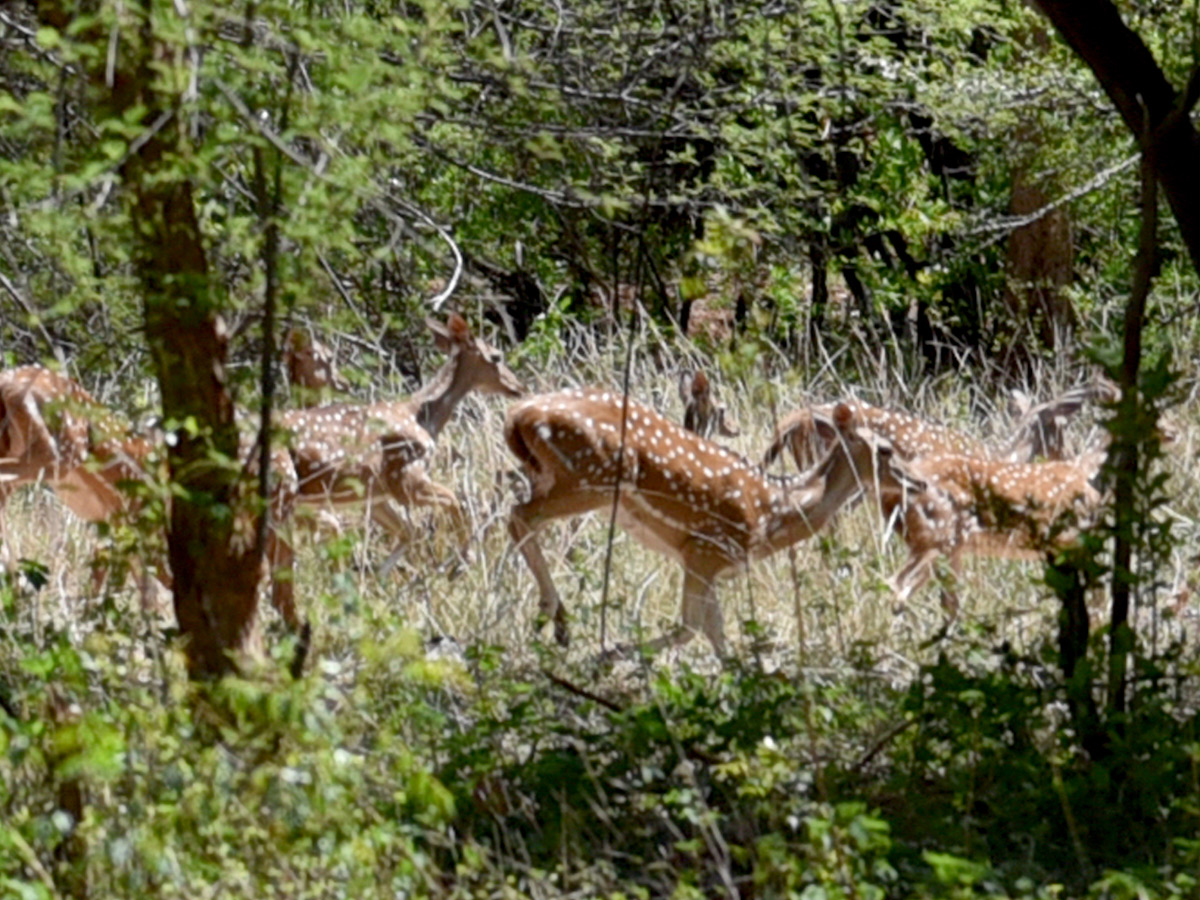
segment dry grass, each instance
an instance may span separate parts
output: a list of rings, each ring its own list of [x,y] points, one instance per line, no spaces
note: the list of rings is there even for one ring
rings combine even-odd
[[[504,401],[470,396],[442,435],[433,474],[462,497],[475,533],[470,561],[458,560],[448,529],[426,512],[411,515],[412,538],[398,568],[382,580],[373,571],[391,549],[382,537],[368,534],[363,548],[356,548],[357,536],[299,535],[298,599],[317,627],[312,659],[352,663],[362,640],[409,628],[427,637],[450,636],[463,645],[486,644],[504,648],[504,659],[516,666],[532,664],[536,588],[519,555],[511,552],[504,523],[517,486],[508,473],[516,467],[502,441]],[[742,623],[754,619],[766,634],[776,661],[795,660],[803,670],[838,670],[861,658],[865,646],[883,676],[903,679],[955,642],[922,647],[942,622],[935,585],[922,591],[906,613],[897,617],[885,581],[903,562],[904,550],[868,503],[842,514],[832,529],[726,581],[720,594],[732,643],[742,654],[752,651]],[[553,525],[540,538],[572,617],[573,645],[566,660],[581,661],[599,650],[604,619],[607,645],[659,634],[677,620],[681,576],[677,565],[633,543],[616,531],[606,609],[601,606],[609,521],[601,514]],[[778,417],[805,403],[852,395],[874,402],[895,405],[988,439],[1005,434],[1003,402],[961,381],[920,382],[877,374],[869,384],[846,384],[827,365],[805,385],[796,373],[765,379],[752,364],[745,384],[732,382],[709,366],[720,398],[741,425],[742,435],[725,443],[751,459],[759,459]],[[30,490],[12,501],[5,513],[11,554],[47,562],[50,582],[23,612],[29,628],[69,627],[82,638],[91,629],[103,629],[114,606],[88,599],[87,563],[96,540],[94,530],[75,520],[47,492]],[[1057,604],[1037,582],[1040,566],[979,559],[969,563],[959,586],[964,605],[960,628],[986,630],[990,640],[1025,648],[1053,632]],[[559,352],[516,360],[518,372],[533,392],[591,383],[620,386],[624,360],[622,342],[580,338],[569,358]],[[1187,581],[1196,551],[1196,486],[1187,468],[1198,438],[1193,402],[1180,412],[1181,439],[1172,460],[1175,499],[1164,514],[1179,517],[1185,538],[1175,571],[1161,574],[1170,590]],[[678,420],[683,414],[675,386],[678,367],[699,362],[678,352],[650,354],[641,342],[631,370],[632,394]],[[1035,392],[1040,399],[1072,383],[1068,373],[1053,373]],[[683,653],[692,664],[711,665],[707,643],[698,638]],[[1085,416],[1072,431],[1076,448],[1086,442],[1092,424]],[[132,586],[123,589],[118,607],[135,608]],[[1161,638],[1177,631],[1181,624],[1160,623]],[[271,634],[280,629],[269,611]]]

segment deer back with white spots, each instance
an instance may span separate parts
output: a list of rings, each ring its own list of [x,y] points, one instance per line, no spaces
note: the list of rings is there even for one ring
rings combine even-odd
[[[465,518],[454,492],[428,478],[427,466],[436,438],[461,399],[472,390],[515,397],[524,393],[520,381],[506,366],[501,352],[473,335],[466,321],[452,313],[445,324],[427,319],[438,347],[450,357],[430,382],[405,401],[381,402],[367,405],[344,403],[287,412],[280,416],[280,425],[291,434],[290,449],[299,480],[298,502],[309,504],[367,504],[372,519],[393,534],[404,534],[404,522],[390,504],[439,507],[450,513],[462,544],[470,538]],[[385,568],[397,559],[394,553]]]
[[[511,407],[504,427],[507,444],[523,466],[531,486],[531,499],[514,507],[508,528],[539,585],[541,620],[553,620],[556,639],[565,646],[569,637],[564,609],[534,533],[548,521],[608,507],[617,495],[617,521],[638,541],[679,561],[685,569],[681,627],[650,645],[655,648],[688,641],[697,631],[705,634],[718,654],[726,653],[722,614],[714,593],[716,579],[740,566],[811,536],[866,483],[876,481],[895,491],[921,487],[895,466],[889,443],[859,427],[850,406],[834,407],[827,422],[840,438],[812,471],[797,477],[770,476],[738,454],[685,430],[649,408],[608,390],[586,389],[536,396]]]
[[[1070,420],[1089,401],[1113,399],[1111,383],[1102,379],[1070,390],[1041,404],[1033,405],[1022,395],[1017,397],[1018,422],[1008,440],[994,450],[974,437],[905,412],[878,407],[859,401],[846,402],[862,424],[891,442],[898,457],[909,461],[932,455],[970,457],[1016,463],[1028,463],[1039,459],[1060,460],[1065,459],[1065,429]],[[764,457],[765,464],[770,465],[786,448],[800,469],[808,468],[825,451],[835,436],[833,430],[823,424],[835,404],[827,404],[794,412],[782,420]],[[901,496],[880,492],[878,500],[885,518],[891,519],[900,504]]]
[[[80,518],[93,523],[110,522],[118,515],[137,512],[130,495],[120,488],[123,483],[149,480],[156,440],[134,434],[111,410],[98,402],[72,378],[39,366],[29,366],[0,372],[0,510],[13,491],[23,484],[43,482],[53,489],[61,502]],[[279,451],[273,455],[273,466],[281,473],[271,500],[275,518],[286,518],[294,491],[295,478],[287,452]],[[290,626],[299,627],[292,600],[291,578],[284,576],[273,584],[272,600]],[[273,530],[268,533],[265,560],[274,566],[291,568],[291,547]],[[153,576],[169,591],[173,580],[164,559],[151,566]],[[138,572],[143,606],[154,607],[153,586]],[[93,571],[97,579],[103,578],[103,569]]]
[[[903,460],[911,460],[933,453],[950,453],[985,456],[986,448],[982,443],[964,434],[904,412],[879,407],[860,401],[848,401],[843,404],[849,409],[859,423],[890,443],[897,457]],[[800,470],[807,469],[825,454],[838,436],[836,429],[830,425],[831,415],[839,404],[827,404],[793,412],[779,423],[774,440],[764,455],[764,465],[772,464],[783,450],[787,449]],[[881,484],[876,489],[876,497],[885,518],[890,520],[906,495]]]
[[[1076,539],[1079,527],[1099,504],[1100,496],[1092,482],[1104,460],[1105,450],[1092,450],[1073,460],[1028,463],[1015,463],[955,455],[932,455],[909,463],[911,470],[929,485],[925,491],[910,498],[904,514],[904,534],[910,555],[891,583],[901,604],[930,579],[937,558],[944,556],[957,574],[964,554],[1025,559],[1034,558]],[[958,601],[952,590],[945,589],[941,600],[950,615],[957,613]]]

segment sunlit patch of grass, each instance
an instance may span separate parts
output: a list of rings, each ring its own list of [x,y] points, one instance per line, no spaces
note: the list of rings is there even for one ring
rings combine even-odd
[[[365,526],[363,513],[348,512],[341,535],[297,528],[297,600],[316,627],[312,658],[352,659],[361,640],[408,628],[428,638],[451,638],[460,645],[499,646],[512,664],[532,663],[538,645],[553,658],[582,662],[606,646],[654,637],[679,620],[679,566],[637,545],[617,528],[605,597],[603,590],[609,525],[607,513],[551,524],[539,537],[570,615],[573,644],[563,658],[547,630],[535,635],[536,588],[519,554],[510,547],[506,527],[508,510],[522,487],[502,437],[506,402],[492,397],[468,397],[440,438],[430,474],[457,492],[472,527],[469,558],[463,558],[444,517],[426,510],[407,511],[408,530],[396,568],[382,579],[375,571],[395,546],[392,537]],[[760,648],[804,666],[836,668],[868,655],[900,673],[954,644],[921,647],[942,624],[937,585],[930,585],[898,616],[885,580],[903,563],[905,548],[867,501],[841,513],[826,532],[728,579],[718,592],[734,648],[745,655],[757,637]],[[650,353],[642,343],[631,358],[631,394],[679,421],[683,415],[676,377],[680,368],[706,365],[722,401],[741,425],[741,435],[723,443],[758,461],[778,419],[801,405],[852,396],[910,411],[990,441],[1001,440],[1009,426],[1004,399],[958,378],[923,381],[879,374],[866,383],[841,380],[830,366],[809,382],[794,370],[763,376],[739,358],[740,381],[725,378],[718,366],[696,359],[686,348]],[[116,601],[90,599],[88,562],[96,542],[95,530],[71,517],[46,491],[24,490],[7,505],[6,517],[10,554],[46,563],[46,586],[29,592],[28,620],[87,632],[137,608],[132,582],[109,588]],[[992,640],[1022,647],[1043,639],[1053,629],[1057,604],[1038,583],[1039,565],[971,559],[957,582],[963,605],[960,629],[982,629]],[[519,372],[532,392],[582,384],[621,385],[626,356],[619,341],[605,347],[581,335],[571,356],[560,355],[538,371]],[[1187,467],[1197,435],[1191,408],[1176,412],[1184,428],[1168,463],[1179,487],[1167,513],[1178,517],[1194,549],[1198,503]],[[1084,376],[1050,371],[1033,393],[1046,398]],[[1087,413],[1071,428],[1073,446],[1081,448],[1094,432],[1095,413]],[[1184,549],[1178,570],[1163,578],[1186,581],[1186,563],[1196,552]],[[283,629],[264,601],[264,617],[271,640]],[[701,638],[687,652],[689,658],[705,658],[709,649]]]

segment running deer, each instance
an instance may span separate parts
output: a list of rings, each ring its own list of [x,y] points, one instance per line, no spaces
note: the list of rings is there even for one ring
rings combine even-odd
[[[297,501],[302,504],[326,504],[336,506],[366,504],[371,518],[394,535],[405,535],[405,524],[391,504],[391,500],[404,506],[426,506],[444,509],[451,517],[462,547],[469,543],[469,527],[455,493],[430,479],[426,469],[437,437],[461,399],[472,390],[515,397],[525,393],[521,383],[505,364],[501,352],[473,335],[464,318],[452,313],[445,325],[427,319],[437,347],[450,357],[430,382],[405,401],[379,402],[367,405],[345,403],[286,412],[279,417],[280,426],[291,435],[290,450],[299,480]],[[404,548],[399,546],[381,568],[382,573],[391,568]]]
[[[729,415],[725,406],[716,403],[710,381],[702,370],[693,371],[685,370],[680,373],[678,386],[681,399],[685,405],[684,428],[708,439],[714,430],[723,437],[737,437],[741,433],[736,421]]]
[[[39,366],[29,366],[0,372],[0,470],[0,509],[14,490],[24,484],[44,482],[73,513],[90,523],[111,522],[120,515],[137,514],[136,500],[120,488],[122,484],[148,480],[155,443],[149,439],[131,434],[127,426],[71,378]],[[273,513],[280,521],[288,514],[295,483],[290,457],[276,452],[272,463],[284,473],[272,500]],[[271,599],[291,628],[299,628],[290,576],[274,581]],[[265,561],[270,565],[290,569],[292,561],[291,547],[272,529],[268,533]],[[152,575],[169,591],[173,581],[164,560],[151,566]],[[143,605],[150,606],[150,587],[138,572]]]
[[[126,498],[118,489],[119,482],[142,479],[151,444],[143,438],[133,437],[117,418],[71,378],[40,366],[29,366],[0,372],[0,464],[0,476],[7,477],[2,489],[4,501],[19,485],[41,481],[51,487],[67,507],[84,520],[92,522],[107,520],[126,506]]]
[[[901,605],[930,579],[936,559],[945,555],[955,575],[965,554],[1033,560],[1075,542],[1081,527],[1088,526],[1102,498],[1094,483],[1108,452],[1110,436],[1106,433],[1087,450],[1075,459],[1032,462],[993,460],[950,454],[933,454],[909,462],[910,470],[927,484],[926,492],[909,497],[903,520],[909,558],[891,582]],[[1167,414],[1159,414],[1153,437],[1165,446],[1176,442],[1179,430]],[[1101,396],[1111,402],[1118,398],[1117,387],[1102,379],[1089,397]],[[951,617],[958,612],[958,600],[952,590],[943,588],[942,606]]]
[[[952,454],[1012,462],[1029,462],[1039,458],[1058,460],[1064,459],[1063,433],[1067,423],[1087,402],[1098,400],[1110,402],[1116,398],[1116,388],[1107,379],[1099,379],[1095,383],[1078,387],[1041,404],[1033,405],[1023,393],[1015,394],[1013,408],[1020,416],[1009,439],[999,448],[991,449],[980,440],[905,412],[878,407],[861,401],[845,401],[865,425],[892,442],[897,455],[908,460],[931,454]],[[826,404],[809,409],[801,409],[785,417],[779,424],[772,442],[764,456],[764,463],[770,466],[786,448],[800,469],[806,469],[827,447],[833,433],[821,425],[835,404]],[[816,412],[821,413],[822,420],[813,421]]]
[[[755,559],[762,558],[813,535],[865,484],[876,481],[893,490],[922,488],[894,464],[890,444],[862,428],[850,406],[837,405],[827,419],[839,439],[814,469],[798,477],[770,476],[737,454],[681,428],[644,405],[623,399],[619,392],[588,389],[540,395],[514,405],[508,413],[504,434],[510,450],[520,461],[531,486],[531,498],[513,508],[508,528],[533,574],[540,592],[540,621],[553,620],[556,640],[565,647],[569,639],[565,611],[534,533],[549,521],[611,507],[616,494],[617,520],[638,542],[678,560],[684,568],[681,626],[649,645],[652,650],[689,641],[696,632],[705,633],[717,655],[726,654],[723,617],[715,596],[716,579]]]
[[[931,578],[936,559],[946,556],[953,572],[958,573],[965,554],[1035,560],[1047,552],[1070,544],[1099,504],[1101,496],[1092,483],[1105,459],[1106,449],[1094,449],[1073,460],[1026,463],[1004,462],[950,454],[930,455],[908,463],[913,474],[927,483],[927,490],[910,497],[904,512],[904,536],[910,555],[891,583],[901,605]],[[958,599],[951,589],[943,589],[942,606],[950,617],[958,612]]]
[[[1018,408],[1019,420],[1007,442],[995,450],[975,438],[904,412],[878,407],[859,401],[847,401],[848,405],[861,423],[889,441],[900,459],[913,460],[932,455],[951,455],[999,462],[1027,463],[1039,458],[1062,460],[1064,456],[1064,431],[1067,423],[1088,401],[1115,399],[1115,389],[1108,380],[1101,379],[1094,383],[1075,388],[1042,404],[1030,406],[1027,398]],[[800,470],[809,467],[827,449],[836,433],[826,424],[834,403],[793,412],[780,422],[773,440],[764,457],[764,465],[770,465],[786,448]],[[891,519],[898,507],[900,496],[881,488],[877,498],[885,518]]]
[[[0,372],[0,486],[0,510],[14,491],[24,484],[43,482],[54,491],[63,504],[83,520],[93,523],[109,521],[129,510],[129,497],[118,488],[121,483],[143,480],[152,442],[130,434],[128,428],[70,377],[39,366],[28,366]],[[141,571],[137,572],[143,607],[152,607],[153,589]],[[148,569],[169,590],[170,576],[162,562]],[[96,569],[94,574],[99,579],[102,570]]]

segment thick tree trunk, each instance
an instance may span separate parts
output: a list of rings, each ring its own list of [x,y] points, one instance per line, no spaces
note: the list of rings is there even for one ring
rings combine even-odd
[[[1135,137],[1157,130],[1171,114],[1179,100],[1178,95],[1164,76],[1150,51],[1138,36],[1125,25],[1116,6],[1108,0],[1034,0],[1072,48],[1090,67]],[[1195,267],[1200,270],[1200,156],[1200,139],[1188,116],[1177,116],[1157,142],[1157,178],[1171,207]],[[1144,109],[1150,121],[1144,122]]]
[[[125,168],[129,187],[135,196],[133,223],[138,236],[136,264],[144,290],[146,333],[161,389],[164,419],[168,422],[196,422],[196,434],[177,428],[177,440],[168,450],[171,479],[180,489],[173,494],[168,537],[169,558],[174,578],[174,606],[181,631],[186,638],[192,674],[201,678],[223,674],[235,668],[234,655],[248,647],[255,619],[261,555],[257,525],[246,516],[230,514],[251,502],[251,492],[236,468],[212,464],[214,453],[230,461],[240,458],[233,402],[226,381],[227,334],[212,299],[206,259],[189,183],[185,181],[149,186],[155,167],[142,157]]]
[[[228,341],[216,288],[209,276],[207,257],[186,168],[188,125],[184,118],[186,77],[174,79],[158,70],[163,66],[198,65],[198,50],[169,43],[155,30],[161,16],[179,16],[179,10],[142,0],[138,28],[123,28],[118,43],[96,25],[86,25],[75,36],[99,46],[90,75],[93,87],[107,94],[109,115],[125,120],[136,108],[143,130],[121,169],[132,228],[132,258],[142,288],[147,339],[161,391],[164,420],[175,425],[175,440],[168,449],[169,472],[174,483],[168,534],[169,557],[174,581],[174,605],[193,677],[209,678],[236,671],[238,659],[253,639],[262,550],[254,507],[254,486],[236,467],[215,461],[239,459],[239,438],[225,369]],[[73,23],[71,7],[43,1],[37,8],[43,22],[63,30]],[[178,41],[179,22],[171,22],[171,32]]]

